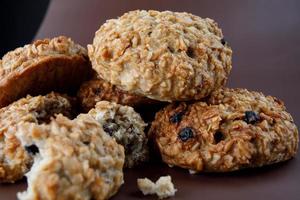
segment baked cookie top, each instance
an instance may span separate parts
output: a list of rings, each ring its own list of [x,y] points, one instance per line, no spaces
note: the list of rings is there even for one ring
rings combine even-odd
[[[223,88],[213,92],[206,102],[211,105],[215,105],[222,104],[230,106],[235,112],[239,112],[242,114],[247,111],[253,111],[261,115],[266,115],[270,117],[275,119],[279,118],[283,120],[293,121],[292,116],[287,112],[285,107],[284,102],[275,97],[271,96],[267,96],[260,92],[250,91],[246,89],[238,88],[234,89],[228,88]]]
[[[143,10],[137,10],[126,13],[117,19],[112,19],[103,24],[96,33],[92,45],[88,45],[88,53],[93,67],[99,74],[104,79],[126,91],[143,95],[158,100],[167,101],[200,99],[207,96],[214,90],[224,85],[231,69],[231,63],[232,51],[224,39],[221,30],[213,20],[208,18],[204,19],[188,13],[184,13],[167,11],[162,12],[151,10],[147,11]]]
[[[77,96],[80,102],[82,110],[85,112],[87,112],[95,106],[97,102],[102,101],[109,101],[117,103],[122,105],[126,105],[134,107],[140,107],[146,105],[158,103],[156,101],[145,97],[134,94],[121,90],[115,86],[106,81],[105,81],[99,77],[96,77],[91,80],[84,82],[81,86],[77,94]]]
[[[124,150],[122,146],[117,144],[114,139],[105,133],[97,121],[88,115],[79,115],[76,119],[71,120],[59,114],[54,120],[53,118],[49,124],[39,125],[26,123],[19,126],[16,134],[24,145],[35,145],[39,152],[34,156],[34,163],[29,173],[26,174],[28,185],[27,191],[18,194],[18,199],[94,199],[99,200],[108,199],[116,193],[123,182],[123,178]]]
[[[17,180],[22,178],[29,169],[32,163],[32,153],[29,148],[22,146],[15,135],[16,129],[18,124],[25,122],[37,124],[48,123],[55,114],[62,113],[66,116],[72,117],[72,106],[67,98],[55,93],[51,93],[44,96],[38,96],[34,97],[28,96],[13,103],[6,107],[0,109],[0,178],[0,182],[14,182]]]
[[[44,95],[52,91],[71,94],[77,91],[82,82],[88,79],[92,69],[85,49],[79,45],[74,43],[71,39],[64,36],[61,36],[51,39],[38,40],[28,45],[16,49],[7,53],[0,61],[0,108],[6,106],[15,101],[29,94],[33,96]]]
[[[138,113],[136,113],[132,107],[127,106],[123,106],[119,104],[112,102],[105,101],[101,101],[96,104],[95,108],[90,110],[88,113],[90,115],[99,122],[105,132],[109,135],[116,139],[116,141],[124,147],[125,151],[125,167],[130,168],[134,167],[143,162],[147,161],[149,158],[149,150],[147,145],[148,139],[144,131],[146,125]]]
[[[0,62],[0,80],[7,78],[12,73],[17,73],[50,57],[63,56],[82,56],[87,57],[87,53],[85,49],[81,46],[73,42],[70,38],[64,36],[60,36],[52,39],[37,40],[32,43],[16,49],[5,54]]]
[[[149,133],[154,139],[160,151],[163,160],[170,165],[174,165],[189,169],[192,171],[208,171],[223,172],[237,170],[242,168],[257,167],[287,160],[295,156],[298,148],[299,137],[297,128],[291,116],[286,110],[282,102],[274,97],[269,96],[265,96],[261,93],[248,91],[245,89],[220,89],[212,94],[208,100],[208,104],[204,102],[171,104],[158,113],[155,120],[152,124]]]

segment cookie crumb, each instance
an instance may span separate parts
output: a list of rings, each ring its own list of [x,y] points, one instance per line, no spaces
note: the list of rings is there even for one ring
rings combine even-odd
[[[197,174],[198,172],[194,170],[189,169],[189,174],[194,175],[192,174]]]
[[[174,186],[173,182],[172,184],[171,176],[163,176],[159,178],[155,183],[148,179],[149,178],[137,179],[137,183],[138,187],[142,192],[145,195],[149,195],[156,194],[159,198],[160,199],[167,198],[175,195],[175,193],[177,190]]]

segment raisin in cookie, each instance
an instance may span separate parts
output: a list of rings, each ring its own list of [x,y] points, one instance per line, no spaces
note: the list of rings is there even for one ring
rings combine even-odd
[[[224,85],[231,70],[231,65],[232,51],[224,39],[221,30],[213,20],[208,18],[204,19],[194,15],[187,13],[165,11],[163,12],[155,11],[135,10],[127,13],[117,19],[112,19],[103,24],[96,33],[92,45],[88,45],[88,53],[93,67],[103,79],[119,87],[123,90],[149,97],[150,98],[163,101],[172,101],[200,99],[207,96],[216,89]]]
[[[172,104],[168,106],[158,113],[155,120],[152,124],[149,133],[154,140],[161,153],[163,161],[170,165],[174,165],[189,169],[193,172],[198,171],[205,171],[224,172],[237,170],[243,168],[258,167],[275,163],[287,160],[295,156],[298,148],[298,131],[291,116],[287,111],[283,103],[274,97],[269,96],[265,96],[261,93],[255,92],[250,92],[245,89],[220,89],[212,94],[208,101],[208,104],[204,102]]]
[[[58,113],[62,113],[67,116],[72,117],[72,107],[68,99],[54,93],[51,93],[45,96],[38,96],[34,97],[28,96],[13,103],[6,107],[0,109],[0,182],[14,182],[22,178],[24,174],[28,171],[32,163],[32,155],[36,153],[36,149],[33,147],[20,145],[20,142],[15,135],[16,128],[19,123],[26,122],[37,124],[45,123],[49,122],[51,117]]]
[[[24,123],[18,126],[17,136],[24,145],[35,145],[39,152],[34,157],[34,163],[30,171],[26,174],[28,185],[27,191],[18,194],[19,200],[38,199],[66,199],[88,200],[92,199],[99,200],[107,199],[114,195],[122,184],[123,180],[124,148],[113,139],[105,133],[97,121],[90,116],[86,114],[80,115],[75,119],[71,120],[61,115],[59,115],[48,124],[38,125],[36,124]]]
[[[63,92],[76,92],[82,81],[86,80],[89,76],[91,72],[91,66],[85,49],[79,45],[74,43],[71,39],[63,36],[62,36],[51,39],[37,40],[32,44],[26,45],[13,51],[7,53],[0,61],[0,108],[6,106],[16,100],[29,94],[34,96],[37,95],[45,94],[52,91]]]
[[[131,168],[147,160],[148,160],[148,155],[149,153],[147,143],[148,140],[144,132],[145,124],[139,114],[135,112],[133,108],[128,106],[124,106],[111,102],[105,101],[101,101],[96,104],[95,109],[90,110],[88,114],[97,120],[102,126],[105,132],[109,135],[115,138],[118,143],[124,146],[125,150],[125,167]]]
[[[78,92],[77,96],[81,104],[81,107],[84,112],[87,112],[94,107],[97,102],[102,101],[104,100],[114,102],[123,105],[127,105],[136,108],[156,103],[156,101],[149,99],[145,97],[129,93],[121,90],[115,86],[104,80],[98,77],[96,77],[91,80],[84,82],[81,86]]]

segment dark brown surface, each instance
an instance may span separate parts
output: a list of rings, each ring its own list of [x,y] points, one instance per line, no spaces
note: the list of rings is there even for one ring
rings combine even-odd
[[[263,1],[259,0],[251,1],[218,1],[214,0],[198,1],[173,1],[169,0],[159,1],[143,1],[139,0],[123,1],[117,1],[91,0],[87,1],[77,0],[53,0],[51,4],[44,22],[38,34],[37,38],[50,37],[62,34],[67,35],[84,45],[91,43],[94,33],[103,22],[107,19],[119,16],[126,11],[136,9],[151,9],[181,11],[191,12],[202,17],[209,17],[215,19],[223,29],[224,35],[233,49],[233,68],[228,85],[232,87],[244,87],[276,96],[284,101],[289,111],[293,116],[297,125],[300,125],[300,108],[298,104],[300,97],[300,1]],[[227,174],[211,174],[191,175],[185,170],[174,168],[169,168],[163,164],[153,165],[146,165],[137,169],[125,171],[125,183],[119,192],[113,199],[141,199],[142,197],[136,186],[136,177],[147,177],[154,179],[161,175],[171,174],[178,191],[173,199],[197,199],[208,200],[212,199],[235,200],[254,200],[267,199],[278,200],[285,199],[289,200],[300,199],[300,157],[298,153],[298,157],[288,162],[259,169],[248,170]],[[0,185],[0,199],[15,199],[15,193],[26,188],[25,181],[12,185]],[[153,199],[153,197],[144,197],[144,199]]]

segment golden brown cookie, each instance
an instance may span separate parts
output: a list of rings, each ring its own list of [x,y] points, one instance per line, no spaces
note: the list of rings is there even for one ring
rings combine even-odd
[[[153,137],[157,146],[160,151],[163,161],[170,165],[178,166],[189,169],[193,172],[205,171],[222,172],[232,171],[244,168],[258,167],[284,161],[293,158],[297,152],[299,139],[297,128],[291,116],[287,111],[283,103],[274,97],[266,96],[261,93],[255,92],[250,92],[245,89],[220,89],[212,94],[208,101],[208,104],[204,102],[171,104],[158,113],[155,120],[152,124],[149,134]]]
[[[35,147],[29,146],[22,146],[17,138],[16,139],[15,133],[17,125],[21,123],[26,122],[37,124],[46,123],[50,121],[50,118],[56,114],[61,113],[68,117],[72,117],[72,107],[68,99],[58,94],[51,93],[45,96],[38,96],[34,97],[28,96],[0,109],[0,182],[14,182],[22,178],[27,171],[29,170],[32,163],[32,155],[36,153]]]
[[[91,67],[88,59],[86,50],[79,45],[74,43],[71,39],[63,36],[61,36],[51,39],[38,40],[33,43],[7,53],[0,61],[0,108],[8,105],[14,101],[29,94],[34,96],[47,93],[53,91],[68,93],[76,91],[81,83],[88,78],[91,72]]]
[[[112,19],[103,24],[96,33],[92,44],[88,46],[88,53],[93,67],[103,79],[120,88],[125,91],[162,101],[198,100],[207,96],[213,91],[224,85],[231,70],[231,64],[232,52],[216,22],[208,18],[204,19],[188,13],[165,11],[164,12],[154,11],[137,10],[126,13],[117,19]]]
[[[123,183],[124,150],[122,146],[117,144],[115,140],[105,133],[97,121],[90,116],[86,114],[80,115],[75,119],[71,120],[61,115],[59,115],[48,124],[41,125],[26,123],[19,125],[16,135],[20,140],[24,146],[29,145],[34,145],[39,152],[34,157],[34,163],[30,171],[26,174],[28,185],[27,191],[18,194],[19,200],[38,199],[49,199],[65,200],[70,199],[87,200],[92,199],[99,200],[108,199],[115,194]]]
[[[104,80],[96,76],[94,79],[84,82],[81,86],[77,94],[81,107],[84,112],[87,112],[95,106],[97,102],[102,101],[109,101],[117,103],[123,105],[127,105],[136,108],[153,104],[158,104],[158,102],[154,100],[144,97],[126,92],[121,90],[115,86]]]

